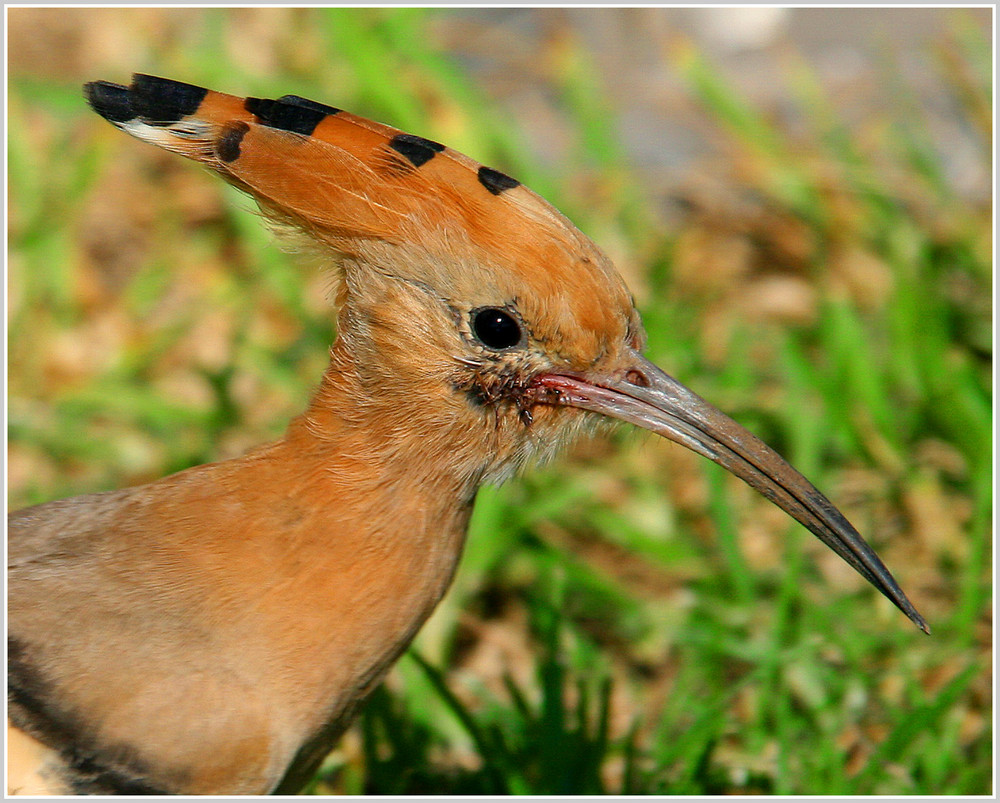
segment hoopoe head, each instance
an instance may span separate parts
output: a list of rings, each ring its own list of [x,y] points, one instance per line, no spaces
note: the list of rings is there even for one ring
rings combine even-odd
[[[253,196],[267,215],[306,233],[329,250],[338,269],[339,343],[367,391],[364,403],[377,406],[388,429],[413,432],[455,452],[449,456],[475,483],[503,479],[532,456],[550,453],[560,442],[598,420],[621,419],[669,438],[726,467],[800,521],[899,606],[918,626],[927,627],[881,562],[844,517],[809,482],[757,438],[640,356],[644,334],[629,292],[607,257],[560,213],[514,179],[442,145],[294,95],[277,99],[241,98],[139,74],[128,87],[98,81],[85,87],[90,105],[113,124],[139,138],[201,162]]]
[[[550,452],[592,417],[554,405],[539,405],[533,379],[545,373],[599,371],[612,374],[644,340],[640,319],[624,282],[603,252],[548,203],[514,179],[437,143],[292,95],[276,100],[239,98],[164,79],[137,74],[129,88],[100,82],[87,85],[87,96],[94,109],[112,123],[140,139],[201,162],[253,196],[267,216],[302,232],[325,249],[336,276],[340,346],[349,350],[360,377],[372,392],[367,403],[385,402],[382,419],[397,429],[409,426],[456,431],[482,464],[468,467],[480,479],[501,480],[529,458]]]

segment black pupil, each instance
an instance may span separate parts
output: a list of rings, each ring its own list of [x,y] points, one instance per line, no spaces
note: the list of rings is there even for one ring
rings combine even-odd
[[[517,321],[510,315],[502,310],[493,308],[481,309],[474,314],[472,324],[473,331],[478,340],[491,349],[505,349],[517,345],[521,339],[521,332]]]

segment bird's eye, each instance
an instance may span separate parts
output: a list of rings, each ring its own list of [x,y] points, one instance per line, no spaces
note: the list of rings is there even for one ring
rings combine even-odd
[[[495,308],[484,308],[472,312],[472,331],[476,338],[484,345],[491,349],[498,350],[506,349],[514,346],[521,342],[522,336],[520,325],[510,314],[501,309]]]

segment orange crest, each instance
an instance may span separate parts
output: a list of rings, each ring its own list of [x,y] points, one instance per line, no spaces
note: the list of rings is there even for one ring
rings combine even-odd
[[[541,299],[560,299],[572,292],[575,311],[550,307],[541,317],[552,317],[552,330],[565,330],[570,320],[593,334],[639,327],[631,317],[631,297],[608,258],[561,213],[518,181],[441,144],[292,94],[277,99],[241,98],[166,79],[136,74],[130,87],[96,81],[85,86],[89,103],[103,118],[136,137],[205,164],[254,197],[267,215],[303,230],[341,254],[372,266],[384,267],[409,280],[447,289],[470,274],[460,268],[474,263],[483,267],[472,280],[487,285],[502,281],[504,294],[528,287]]]

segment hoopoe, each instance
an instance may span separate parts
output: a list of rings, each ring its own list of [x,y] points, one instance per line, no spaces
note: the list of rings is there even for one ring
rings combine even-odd
[[[97,113],[128,134],[202,163],[253,197],[269,218],[305,233],[326,249],[336,277],[337,333],[328,368],[306,411],[292,421],[283,438],[236,459],[191,468],[147,485],[51,502],[13,513],[9,519],[9,791],[27,793],[264,793],[299,789],[446,592],[457,566],[477,488],[503,480],[608,418],[628,422],[675,441],[727,468],[802,523],[926,631],[927,625],[859,534],[822,494],[764,443],[641,356],[645,335],[630,293],[606,255],[561,214],[515,179],[439,144],[298,96],[241,98],[161,78],[137,74],[129,87],[99,81],[86,86],[86,98]]]

